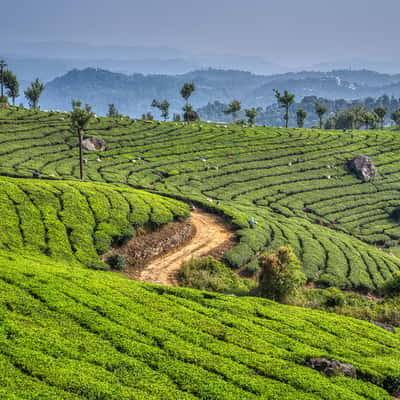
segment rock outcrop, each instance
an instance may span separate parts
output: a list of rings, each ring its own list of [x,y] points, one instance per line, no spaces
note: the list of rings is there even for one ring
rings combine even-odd
[[[84,138],[82,142],[82,145],[85,150],[92,151],[103,151],[105,150],[107,146],[106,142],[102,139],[94,137],[90,137],[88,138]]]
[[[396,333],[395,328],[393,326],[383,323],[376,321],[371,321],[373,324],[387,331],[392,333]]]
[[[357,378],[357,372],[354,366],[350,364],[342,363],[339,361],[334,359],[318,358],[310,358],[304,365],[308,367],[314,369],[323,373],[328,376],[336,376],[341,375],[347,377],[353,378]]]
[[[377,170],[372,161],[368,156],[358,155],[351,160],[348,164],[350,170],[356,174],[358,178],[365,182],[368,182],[376,176]]]

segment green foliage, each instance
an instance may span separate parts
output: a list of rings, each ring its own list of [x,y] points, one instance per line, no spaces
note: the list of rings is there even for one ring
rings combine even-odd
[[[44,84],[40,82],[38,78],[24,91],[24,94],[29,103],[30,108],[34,110],[37,110],[40,97],[44,89]]]
[[[286,90],[284,91],[283,95],[277,90],[275,88],[274,92],[275,96],[280,107],[284,108],[285,110],[284,118],[285,122],[285,127],[288,128],[289,120],[289,109],[292,104],[294,104],[295,100],[295,95],[290,93]]]
[[[254,286],[254,282],[247,279],[240,278],[232,270],[222,263],[212,257],[205,257],[192,260],[183,266],[179,273],[178,278],[182,286],[203,290],[240,295],[244,295],[249,293],[250,289]]]
[[[94,113],[91,111],[91,107],[87,104],[82,108],[82,103],[78,100],[73,100],[72,105],[73,109],[70,116],[71,122],[71,131],[78,136],[79,154],[80,175],[80,179],[83,180],[84,178],[84,170],[82,141],[84,132],[87,128],[91,119],[94,117]]]
[[[257,110],[256,108],[252,108],[250,109],[245,109],[245,114],[247,119],[247,123],[251,126],[255,125],[256,121],[257,114]]]
[[[120,113],[119,113],[117,108],[116,108],[115,104],[109,104],[108,108],[107,117],[112,118],[118,118],[120,117]]]
[[[398,127],[400,127],[400,110],[398,110],[396,111],[391,114],[391,118],[397,126]]]
[[[305,119],[307,118],[307,112],[305,110],[301,109],[299,109],[296,114],[297,118],[297,124],[299,128],[303,128],[304,126]]]
[[[323,125],[323,117],[327,111],[327,107],[323,104],[317,102],[315,105],[315,111],[318,116],[318,117],[320,121],[320,129],[322,129]]]
[[[186,122],[191,122],[198,121],[199,119],[199,117],[197,113],[190,104],[186,104],[183,108],[183,120]]]
[[[346,301],[346,297],[340,289],[333,287],[326,289],[326,294],[325,305],[328,307],[339,307],[344,305]]]
[[[381,289],[381,293],[386,296],[392,297],[396,296],[400,296],[400,272],[397,272],[391,279],[384,283],[384,284]]]
[[[182,87],[180,92],[182,97],[187,102],[190,97],[195,90],[196,89],[194,83],[184,83],[183,87]]]
[[[142,115],[142,118],[143,120],[152,121],[154,120],[154,116],[149,112],[147,113]]]
[[[235,122],[237,118],[237,114],[241,109],[241,104],[239,100],[233,100],[228,106],[228,108],[224,111],[226,115],[227,114],[232,114],[233,121]]]
[[[166,100],[165,100],[161,102],[154,99],[151,105],[151,106],[159,109],[161,113],[161,115],[165,122],[168,118],[169,116],[169,111],[170,103]]]
[[[295,294],[298,288],[299,288],[306,283],[306,278],[301,269],[301,265],[297,257],[290,246],[280,246],[277,251],[269,254],[265,254],[260,257],[260,263],[262,270],[259,291],[262,296],[279,301],[285,300],[289,296]]]
[[[19,96],[19,83],[17,79],[15,74],[11,71],[7,70],[8,71],[4,71],[3,75],[5,88],[7,89],[7,96],[11,98],[12,100],[13,105],[15,106],[15,102],[16,98]]]
[[[126,265],[126,260],[124,256],[120,254],[113,254],[107,257],[107,263],[110,267],[110,268],[121,271],[125,269]]]

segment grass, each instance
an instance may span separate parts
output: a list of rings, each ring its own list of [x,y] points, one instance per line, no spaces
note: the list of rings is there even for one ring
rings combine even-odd
[[[174,197],[201,203],[229,217],[238,229],[240,243],[226,254],[226,260],[233,267],[254,266],[257,254],[267,250],[273,250],[283,244],[290,244],[302,261],[307,278],[322,285],[358,289],[377,290],[400,269],[399,247],[400,227],[390,216],[400,202],[399,180],[400,166],[397,155],[400,144],[399,134],[391,131],[366,131],[340,132],[332,131],[229,126],[201,123],[190,124],[147,122],[125,119],[119,121],[100,117],[91,124],[89,134],[102,137],[108,144],[107,152],[87,154],[87,174],[89,180],[141,188]],[[78,176],[76,140],[68,130],[68,115],[59,113],[44,113],[9,109],[0,112],[0,173],[18,176],[30,176],[35,169],[41,172],[42,176],[68,180]],[[378,168],[378,175],[372,183],[362,183],[346,169],[346,162],[358,153],[370,156]],[[248,220],[252,215],[258,223],[255,229],[249,229]]]
[[[208,291],[230,294],[241,295],[249,295],[251,291],[256,286],[256,282],[253,280],[240,277],[228,267],[211,256],[193,259],[184,265],[180,271],[178,277],[181,286]]]

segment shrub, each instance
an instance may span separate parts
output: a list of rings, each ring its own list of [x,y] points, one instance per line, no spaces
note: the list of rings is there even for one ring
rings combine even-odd
[[[107,262],[112,269],[119,270],[124,270],[126,266],[126,260],[124,256],[120,254],[112,254],[107,258]]]
[[[281,246],[277,251],[260,257],[260,263],[262,270],[259,291],[262,296],[278,301],[282,301],[290,295],[295,293],[299,287],[306,283],[306,277],[302,271],[302,267],[300,262],[290,246]]]
[[[252,281],[238,277],[231,269],[224,264],[210,256],[201,258],[195,259],[184,265],[179,274],[178,279],[183,286],[197,289],[224,293],[228,293],[242,295],[248,294],[252,285]]]
[[[122,246],[135,236],[135,229],[131,226],[125,229],[125,230],[122,234],[118,236],[113,239],[113,245],[116,246]]]
[[[246,266],[246,270],[248,273],[252,275],[256,275],[261,270],[260,265],[258,259],[254,258],[256,259],[251,260]]]
[[[385,296],[392,297],[399,295],[400,295],[400,272],[397,272],[392,279],[389,280],[383,285],[381,289],[381,293]]]
[[[334,287],[332,287],[325,290],[326,297],[324,302],[327,307],[338,307],[343,306],[346,302],[346,297],[344,293],[339,289]]]

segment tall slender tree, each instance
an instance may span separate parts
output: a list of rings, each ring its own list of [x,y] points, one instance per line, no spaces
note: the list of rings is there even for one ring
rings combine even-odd
[[[323,104],[317,102],[316,104],[315,102],[315,111],[318,116],[320,124],[320,129],[322,129],[323,125],[323,117],[327,111],[327,107]]]
[[[304,126],[305,120],[307,117],[307,112],[303,109],[299,109],[296,113],[297,120],[297,124],[299,128],[303,128]]]
[[[274,89],[275,96],[277,100],[280,107],[285,109],[284,118],[285,123],[285,127],[288,128],[289,120],[289,110],[290,106],[294,103],[295,97],[295,95],[290,93],[286,90],[285,90],[283,95],[281,95],[281,94],[278,90]]]
[[[229,104],[227,109],[225,110],[224,111],[225,114],[232,114],[233,122],[235,122],[237,118],[237,114],[241,109],[241,105],[240,101],[235,99]]]
[[[35,110],[39,107],[38,106],[39,99],[44,89],[44,85],[40,82],[38,78],[33,82],[31,83],[30,87],[27,88],[24,92],[25,96],[28,101],[31,108],[31,109]]]
[[[180,92],[186,103],[186,107],[188,105],[189,99],[192,94],[195,90],[196,88],[194,84],[195,83],[184,83],[183,87],[182,87]]]
[[[0,76],[1,94],[1,98],[5,97],[4,96],[4,71],[7,66],[7,64],[4,60],[0,60]]]
[[[72,132],[78,136],[79,144],[79,155],[80,175],[80,179],[83,180],[84,178],[83,148],[82,144],[83,140],[83,134],[87,127],[91,119],[95,115],[92,111],[90,106],[86,104],[83,108],[81,101],[77,100],[73,100],[72,102],[71,123],[71,128]]]

